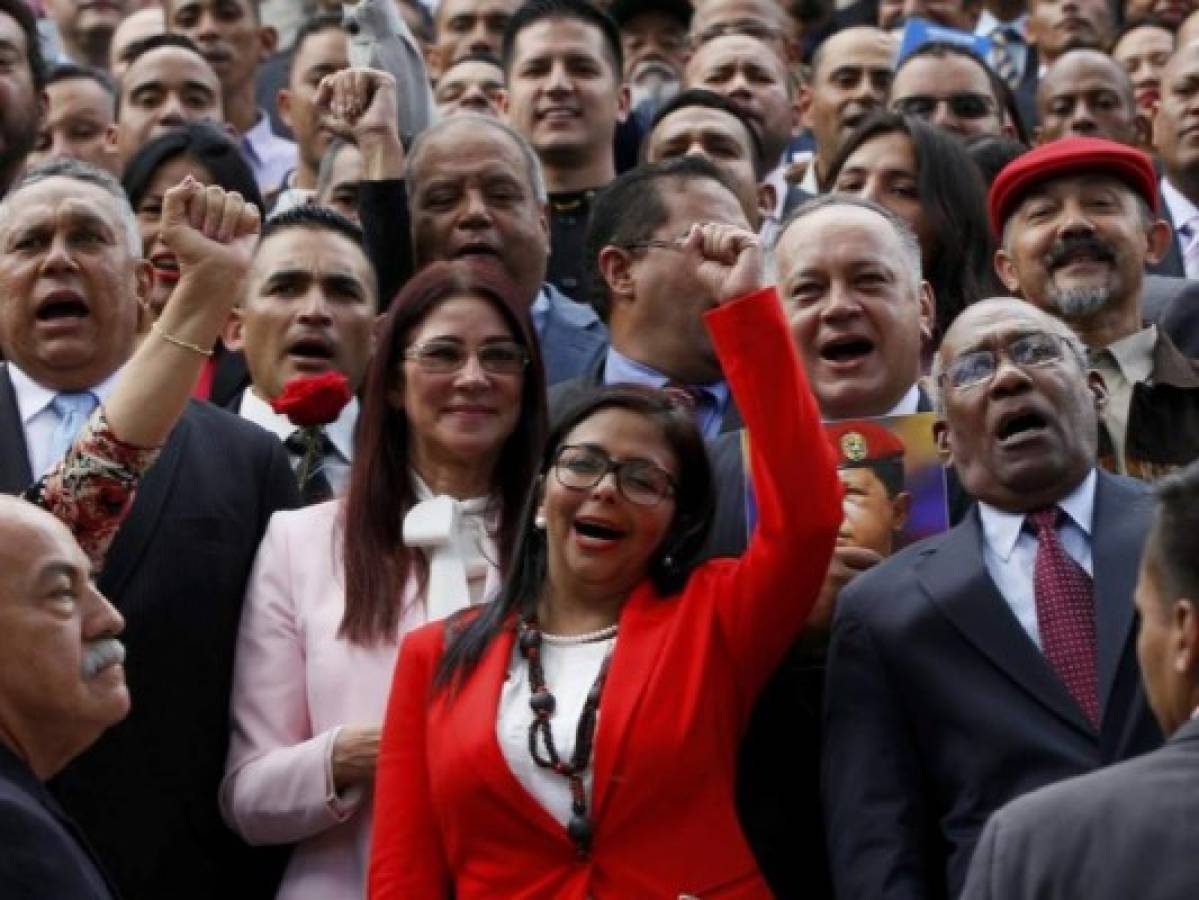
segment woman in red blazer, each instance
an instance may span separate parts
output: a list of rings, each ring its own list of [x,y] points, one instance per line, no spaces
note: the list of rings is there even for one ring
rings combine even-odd
[[[707,223],[664,252],[679,252],[722,304],[705,315],[717,353],[750,434],[759,525],[744,556],[687,567],[703,542],[712,508],[711,471],[690,411],[663,392],[630,387],[605,389],[560,423],[549,441],[515,561],[500,599],[475,617],[430,625],[407,636],[397,664],[379,758],[370,881],[371,898],[506,898],[770,897],[734,813],[735,760],[754,698],[800,630],[819,592],[841,519],[840,487],[820,422],[774,289],[761,289],[761,252],[753,234]]]

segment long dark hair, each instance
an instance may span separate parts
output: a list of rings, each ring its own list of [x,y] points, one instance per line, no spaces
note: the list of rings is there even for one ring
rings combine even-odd
[[[492,305],[531,358],[524,374],[519,418],[502,448],[491,478],[491,492],[500,501],[501,513],[497,544],[501,571],[507,568],[517,542],[519,511],[533,481],[546,427],[546,403],[543,365],[520,291],[497,266],[487,261],[434,262],[407,283],[390,306],[364,381],[364,395],[358,423],[348,496],[344,511],[344,561],[347,600],[338,636],[363,646],[394,638],[402,609],[399,600],[409,577],[415,573],[423,585],[427,577],[427,562],[422,553],[405,546],[402,537],[403,516],[417,501],[410,471],[410,428],[405,412],[390,399],[403,384],[402,361],[414,330],[444,301],[465,295],[478,298]]]
[[[136,212],[154,177],[161,167],[179,157],[186,158],[205,168],[211,176],[213,183],[228,191],[238,191],[247,202],[254,203],[265,218],[265,205],[254,175],[238,148],[223,131],[208,123],[196,122],[183,125],[164,134],[139,149],[130,160],[124,171],[122,184],[132,208]]]
[[[922,249],[930,260],[923,274],[933,288],[935,296],[934,348],[952,322],[966,306],[1002,291],[997,288],[992,265],[994,245],[986,210],[986,192],[979,172],[969,155],[957,140],[922,120],[893,113],[877,113],[863,121],[846,140],[830,168],[828,183],[833,184],[848,160],[861,146],[878,137],[893,134],[903,134],[910,140],[917,167],[917,188],[922,209],[935,235],[935,247]]]
[[[552,429],[540,461],[538,489],[531,491],[524,507],[518,541],[500,596],[475,616],[452,621],[449,641],[435,677],[439,689],[468,678],[492,640],[509,625],[512,614],[530,617],[542,595],[548,572],[546,531],[533,523],[547,477],[559,450],[577,426],[595,414],[608,409],[623,409],[655,422],[679,464],[675,495],[676,509],[671,525],[651,561],[647,574],[659,594],[667,598],[684,588],[708,534],[715,503],[713,481],[706,448],[692,416],[664,392],[636,385],[617,385],[596,390],[567,412]]]

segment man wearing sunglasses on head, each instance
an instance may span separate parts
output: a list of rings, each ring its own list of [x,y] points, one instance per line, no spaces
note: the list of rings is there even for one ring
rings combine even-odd
[[[1135,619],[1131,594],[1149,518],[1148,489],[1139,482],[1097,471],[1098,419],[1105,393],[1101,380],[1088,370],[1084,346],[1062,322],[1024,301],[1004,297],[972,304],[953,322],[938,351],[934,371],[941,415],[934,434],[976,505],[958,526],[892,556],[856,579],[840,593],[829,650],[825,699],[824,798],[836,895],[843,900],[958,896],[984,822],[1004,802],[1042,786],[1137,755],[1160,744],[1161,734],[1146,706],[1134,652]]]
[[[932,42],[917,49],[898,66],[885,103],[891,111],[919,118],[960,137],[981,134],[1003,135],[1025,141],[1020,115],[1015,108],[1011,93],[979,57],[960,47],[942,42]]]
[[[1185,357],[1164,329],[1143,320],[1144,266],[1162,259],[1171,239],[1169,227],[1161,218],[1156,175],[1150,157],[1135,148],[1096,138],[1070,137],[1040,147],[1009,164],[994,181],[988,198],[992,226],[1002,243],[995,256],[995,270],[1008,289],[1044,311],[1065,321],[1087,345],[1090,365],[1102,375],[1110,395],[1101,417],[1099,459],[1105,469],[1153,480],[1199,456],[1199,364]],[[1173,303],[1195,303],[1186,292]]]

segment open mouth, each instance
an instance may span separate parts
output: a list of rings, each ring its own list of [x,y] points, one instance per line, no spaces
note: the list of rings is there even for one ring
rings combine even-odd
[[[177,282],[180,276],[180,271],[177,258],[172,254],[161,254],[153,256],[150,260],[156,278],[169,282]]]
[[[572,108],[556,107],[552,107],[541,111],[538,115],[539,120],[552,122],[557,121],[571,121],[580,117],[580,112]]]
[[[488,243],[482,242],[473,242],[462,245],[454,251],[453,258],[482,257],[498,258],[500,254],[497,248]]]
[[[36,314],[37,320],[45,322],[66,319],[80,319],[85,318],[90,314],[87,306],[78,296],[63,294],[53,296],[42,303],[38,308]]]
[[[288,348],[288,355],[294,358],[322,363],[332,361],[334,354],[333,346],[327,341],[314,337],[312,338],[301,338],[291,344]]]
[[[867,338],[854,336],[832,339],[825,343],[820,350],[820,355],[824,360],[835,363],[850,363],[860,360],[874,351],[874,344]]]
[[[1041,415],[1031,412],[1026,412],[1013,415],[1001,421],[996,434],[1001,445],[1017,442],[1025,438],[1044,431],[1048,423]]]
[[[594,540],[607,541],[615,541],[625,536],[624,532],[609,525],[595,520],[587,519],[577,519],[574,524],[575,531],[582,537]]]

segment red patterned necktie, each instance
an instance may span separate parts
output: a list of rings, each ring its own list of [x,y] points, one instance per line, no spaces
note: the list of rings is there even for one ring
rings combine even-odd
[[[1098,692],[1096,634],[1092,579],[1066,551],[1060,541],[1056,528],[1064,513],[1057,507],[1027,513],[1026,521],[1035,531],[1038,543],[1034,569],[1034,591],[1036,612],[1044,655],[1093,725],[1098,728],[1100,716]]]

